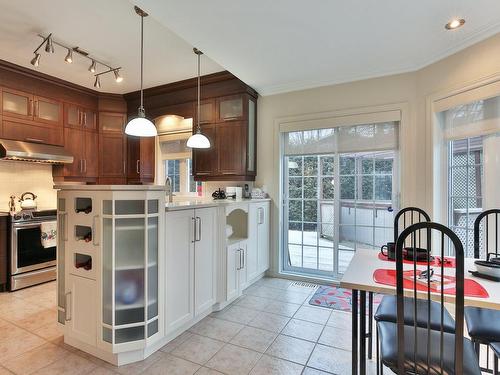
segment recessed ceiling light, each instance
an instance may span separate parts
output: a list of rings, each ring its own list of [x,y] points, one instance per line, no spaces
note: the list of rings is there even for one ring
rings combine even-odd
[[[464,25],[465,23],[465,19],[460,19],[457,18],[453,19],[445,25],[445,29],[450,30],[456,29]]]

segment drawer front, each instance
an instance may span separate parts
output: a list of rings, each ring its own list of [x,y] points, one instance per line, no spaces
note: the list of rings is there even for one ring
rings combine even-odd
[[[22,141],[58,145],[63,145],[63,128],[43,127],[30,125],[18,122],[9,121],[4,119],[3,122],[3,138]]]

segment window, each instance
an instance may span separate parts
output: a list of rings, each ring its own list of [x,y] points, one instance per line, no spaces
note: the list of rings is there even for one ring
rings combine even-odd
[[[473,232],[474,222],[477,217],[482,211],[483,204],[482,200],[484,179],[483,168],[483,142],[482,137],[464,139],[449,141],[448,171],[448,224],[452,230],[456,233],[463,243],[466,256],[473,257],[474,253],[473,244]]]
[[[393,201],[397,194],[397,123],[383,123],[306,131],[284,133],[283,171],[283,242],[282,251],[283,267],[285,271],[332,278],[339,277],[346,269],[355,251],[360,248],[376,249],[392,239]]]
[[[202,182],[196,182],[192,174],[192,159],[176,159],[172,160],[164,160],[165,170],[165,176],[171,177],[173,192],[183,195],[188,195],[192,194],[197,193],[198,186]]]

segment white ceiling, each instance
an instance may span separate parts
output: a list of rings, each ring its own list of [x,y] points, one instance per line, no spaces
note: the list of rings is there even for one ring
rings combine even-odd
[[[56,46],[56,51],[53,55],[45,53],[42,46],[42,54],[40,66],[35,69],[30,63],[34,50],[42,40],[36,34],[52,32],[56,40],[72,46],[78,46],[100,60],[114,67],[121,66],[124,79],[120,84],[115,83],[112,74],[102,77],[100,92],[124,93],[137,90],[140,84],[139,76],[140,72],[140,17],[135,14],[131,1],[121,0],[0,0],[0,58],[89,88],[93,88],[94,79],[91,73],[87,71],[90,62],[74,54],[74,63],[68,64],[63,61],[67,51]],[[197,73],[197,63],[196,56],[192,51],[192,46],[151,17],[146,17],[144,23],[145,65],[144,82],[146,88],[194,77]],[[223,70],[221,66],[204,56],[202,60],[202,75]]]
[[[197,0],[136,0],[139,5],[150,12],[153,17],[189,42],[195,45],[241,79],[264,95],[416,70],[494,34],[500,32],[500,0],[416,0],[412,1],[390,0],[259,0],[250,1],[218,0],[205,1]],[[466,19],[465,27],[452,31],[445,31],[444,24],[453,17],[462,17]]]

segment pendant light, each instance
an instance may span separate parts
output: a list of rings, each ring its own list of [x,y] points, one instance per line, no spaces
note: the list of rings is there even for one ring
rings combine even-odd
[[[145,112],[143,104],[143,36],[143,24],[144,18],[149,15],[135,5],[134,7],[135,11],[141,18],[141,57],[140,100],[140,105],[138,109],[138,117],[131,119],[127,124],[125,128],[125,133],[129,135],[141,137],[151,137],[157,135],[157,130],[154,124],[150,120],[145,117]]]
[[[211,147],[210,141],[206,136],[201,133],[200,120],[200,95],[201,97],[200,90],[200,58],[203,53],[196,48],[192,49],[198,58],[198,70],[197,93],[197,126],[196,133],[191,136],[190,137],[187,142],[187,146],[191,148],[200,149],[206,149]]]

